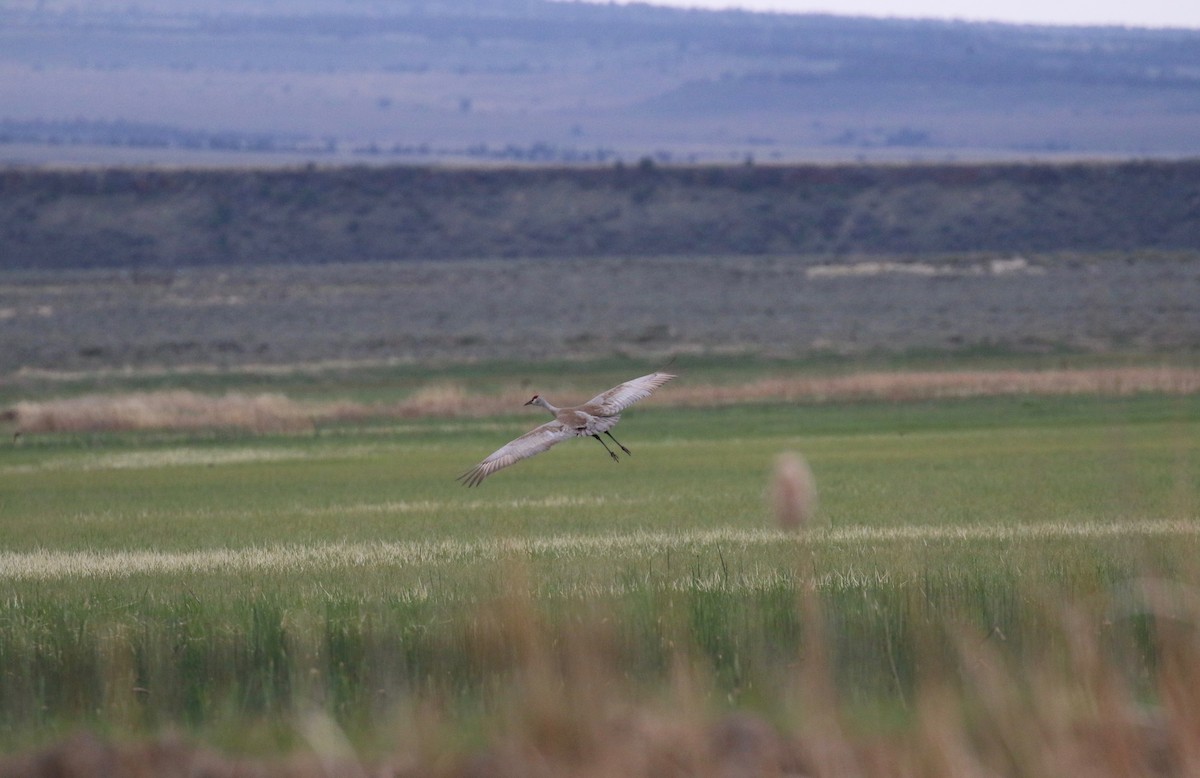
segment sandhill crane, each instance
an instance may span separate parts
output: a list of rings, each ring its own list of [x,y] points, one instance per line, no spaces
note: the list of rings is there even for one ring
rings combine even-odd
[[[677,376],[670,374],[657,372],[627,381],[596,396],[586,403],[579,406],[560,408],[553,405],[540,395],[533,396],[525,405],[538,405],[552,413],[555,418],[506,444],[458,478],[466,487],[477,486],[492,473],[547,450],[558,443],[574,437],[590,436],[599,441],[615,462],[620,460],[600,436],[606,434],[629,456],[633,453],[613,437],[610,431],[619,421],[621,412],[634,403],[647,397],[654,391]]]

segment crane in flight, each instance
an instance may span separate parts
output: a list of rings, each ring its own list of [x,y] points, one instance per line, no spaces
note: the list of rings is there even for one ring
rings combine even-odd
[[[614,461],[620,460],[600,435],[606,435],[628,455],[633,453],[613,437],[610,430],[619,422],[621,412],[634,403],[645,398],[676,376],[668,373],[657,372],[630,380],[601,393],[582,405],[560,408],[553,405],[540,395],[535,395],[523,405],[539,405],[555,416],[553,420],[541,425],[503,446],[457,478],[467,487],[477,486],[492,473],[547,450],[561,442],[574,437],[592,437],[601,443]]]

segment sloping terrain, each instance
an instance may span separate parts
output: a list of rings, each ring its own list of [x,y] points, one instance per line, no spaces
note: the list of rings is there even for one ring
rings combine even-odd
[[[286,4],[213,0],[134,4],[19,0],[0,9],[0,160],[37,164],[64,162],[291,164],[301,161],[424,161],[453,159],[596,163],[652,157],[673,162],[892,159],[989,159],[1054,155],[1180,156],[1200,152],[1200,31],[1038,27],[661,9],[652,6],[511,0],[479,3],[348,3],[325,0]]]
[[[146,270],[202,265],[242,266],[447,258],[814,254],[833,256],[906,252],[1181,250],[1200,248],[1200,162],[1049,165],[806,166],[660,167],[648,162],[633,167],[504,169],[366,168],[204,172],[135,170],[0,173],[0,252],[5,267],[34,269],[110,267]]]

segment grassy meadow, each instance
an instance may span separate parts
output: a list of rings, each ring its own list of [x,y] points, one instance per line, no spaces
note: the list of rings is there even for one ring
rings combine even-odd
[[[1022,739],[1028,726],[1095,758],[1074,733],[1112,724],[1108,713],[1167,720],[1178,702],[1163,673],[1200,678],[1196,665],[1170,661],[1194,648],[1200,529],[1200,395],[1193,391],[931,394],[739,400],[735,392],[706,403],[697,385],[728,386],[751,376],[745,366],[712,363],[682,377],[627,413],[616,434],[635,453],[616,465],[591,441],[577,439],[465,490],[453,477],[542,419],[530,408],[468,416],[447,413],[345,414],[293,429],[196,428],[28,432],[0,453],[0,752],[21,752],[85,729],[120,742],[178,732],[224,750],[259,756],[306,752],[407,765],[418,775],[485,751],[509,768],[536,753],[542,766],[594,763],[612,726],[647,743],[690,742],[688,725],[748,720],[779,734],[788,758],[823,772],[852,762],[860,774],[1037,774],[1049,764]],[[450,369],[431,386],[396,374],[403,392],[428,399],[527,396],[538,390],[567,403],[639,373],[593,364],[568,381],[546,368],[519,376],[486,366]],[[355,379],[229,378],[207,390],[269,391],[304,401],[380,402],[386,375]],[[819,499],[802,532],[780,529],[772,502],[777,458],[798,451],[811,468]],[[891,772],[871,767],[882,742],[902,756]],[[174,390],[165,379],[127,381],[122,391]],[[57,388],[64,397],[97,390],[90,384]]]

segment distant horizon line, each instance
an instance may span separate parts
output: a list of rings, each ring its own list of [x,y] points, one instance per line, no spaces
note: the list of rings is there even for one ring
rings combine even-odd
[[[700,0],[550,0],[550,2],[581,3],[596,5],[647,5],[671,9],[715,12],[740,12],[756,14],[795,16],[824,16],[891,21],[931,22],[955,24],[990,24],[1023,27],[1084,28],[1115,28],[1172,31],[1200,32],[1200,17],[1191,23],[1178,21],[1082,20],[1027,19],[949,14],[939,14],[933,11],[905,13],[858,10],[800,9],[780,8],[774,3],[765,7],[755,7],[755,3],[742,0],[719,0],[712,2]]]
[[[821,16],[850,19],[971,25],[971,24],[1037,28],[1124,29],[1155,31],[1200,32],[1200,4],[1195,9],[1165,8],[1160,0],[1139,6],[1142,19],[1121,18],[1129,6],[1118,6],[1110,0],[1101,15],[1097,16],[1093,5],[1076,4],[1075,11],[1083,17],[1060,16],[1062,5],[1035,5],[1029,0],[1018,0],[1019,11],[1007,17],[995,16],[993,7],[980,8],[977,15],[945,6],[969,0],[903,0],[901,7],[888,7],[902,0],[538,0],[543,2],[600,6],[648,6],[654,8],[711,13],[738,13],[792,16]],[[71,12],[78,10],[77,4],[52,0],[14,0],[6,10],[25,11],[43,8],[48,11]],[[132,7],[153,14],[158,3],[131,6],[111,0],[91,4],[91,9],[101,13],[127,10]],[[189,5],[193,14],[205,3],[192,1]],[[253,6],[256,0],[235,0],[235,4]],[[1048,10],[1059,13],[1058,17],[1038,18]],[[851,2],[854,7],[833,9],[828,4],[840,5]]]

